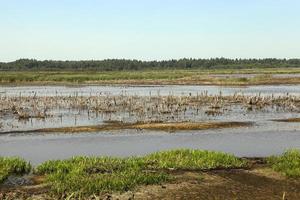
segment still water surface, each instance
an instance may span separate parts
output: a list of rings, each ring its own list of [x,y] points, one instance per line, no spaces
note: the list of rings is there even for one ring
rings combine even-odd
[[[78,155],[89,155],[122,156],[144,155],[155,151],[182,148],[204,149],[222,151],[232,153],[238,156],[267,156],[281,153],[287,149],[292,148],[300,148],[300,123],[291,123],[273,122],[269,119],[276,119],[296,117],[300,117],[299,113],[278,111],[267,111],[258,113],[254,112],[236,112],[233,110],[227,114],[213,117],[207,116],[198,116],[204,121],[250,121],[255,122],[255,126],[247,128],[228,129],[218,130],[186,131],[174,133],[128,130],[94,133],[70,134],[66,135],[62,134],[18,134],[0,135],[0,156],[19,156],[31,161],[34,165],[50,159],[63,159]],[[300,95],[300,85],[295,85],[232,87],[210,86],[173,86],[86,86],[78,87],[56,86],[16,86],[18,87],[4,86],[0,86],[0,96],[65,96],[76,95],[80,96],[99,95],[139,95],[143,96],[156,95],[195,95],[206,92],[210,95],[218,94],[229,95],[236,93],[243,93],[246,95]],[[90,125],[101,124],[104,119],[98,118],[89,118],[84,114],[79,115],[75,118],[74,113],[70,113],[62,118],[54,117],[50,121],[36,120],[32,120],[25,123],[14,119],[2,119],[2,131],[6,131],[10,129],[20,130],[50,127],[57,127],[75,125]]]
[[[0,96],[70,96],[79,95],[77,96],[104,95],[138,95],[142,96],[157,95],[195,95],[200,94],[206,92],[210,95],[220,94],[220,92],[224,95],[232,95],[236,93],[242,93],[246,95],[287,95],[285,94],[294,95],[300,95],[300,85],[274,85],[258,86],[236,87],[212,86],[203,86],[199,85],[195,86],[179,85],[155,86],[102,86],[90,85],[88,86],[73,87],[63,86],[18,86],[14,87],[8,86],[0,86]]]

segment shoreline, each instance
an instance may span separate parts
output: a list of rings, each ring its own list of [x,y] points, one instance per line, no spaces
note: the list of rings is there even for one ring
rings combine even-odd
[[[259,69],[250,69],[234,70],[230,69],[214,70],[159,70],[123,71],[19,71],[1,71],[0,78],[0,85],[49,85],[73,85],[77,86],[84,85],[109,85],[130,86],[139,85],[143,86],[148,85],[213,85],[217,86],[221,85],[226,86],[241,86],[264,85],[300,84],[300,68],[263,68]]]
[[[27,167],[23,174],[8,176],[0,186],[0,194],[2,198],[9,197],[13,199],[76,199],[80,198],[87,199],[136,199],[159,199],[163,198],[174,199],[174,195],[178,198],[220,199],[225,196],[245,199],[268,198],[272,197],[277,198],[284,196],[290,199],[297,199],[300,195],[299,187],[300,183],[297,164],[300,154],[299,150],[290,150],[279,156],[263,157],[246,157],[240,158],[221,152],[181,149],[154,153],[139,157],[120,158],[114,157],[75,157],[64,160],[50,160],[30,169]],[[282,168],[282,164],[285,164],[294,158],[295,165]],[[131,170],[136,173],[134,177],[130,176]],[[83,174],[77,174],[78,169]],[[27,162],[20,159],[19,162]],[[131,181],[137,181],[134,185]],[[107,181],[105,177],[110,177]],[[99,185],[93,181],[98,181]],[[118,187],[124,185],[126,187]]]
[[[59,86],[74,87],[97,86],[107,86],[130,87],[143,87],[172,86],[213,86],[236,87],[242,87],[255,86],[286,85],[293,85],[297,86],[300,85],[300,78],[296,78],[298,79],[294,81],[288,81],[290,80],[285,81],[278,79],[273,79],[273,81],[267,82],[245,83],[233,83],[217,82],[213,83],[202,81],[204,82],[192,81],[164,81],[166,80],[142,81],[131,80],[129,81],[125,80],[117,81],[97,81],[82,83],[68,81],[70,82],[44,81],[41,82],[37,81],[23,81],[11,83],[9,82],[0,82],[0,87],[11,86],[9,87],[28,86]]]

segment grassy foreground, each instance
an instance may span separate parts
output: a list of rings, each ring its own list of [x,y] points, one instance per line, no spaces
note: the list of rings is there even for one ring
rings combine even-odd
[[[34,71],[15,72],[7,71],[2,71],[0,74],[0,83],[5,84],[13,83],[16,84],[20,83],[37,84],[49,84],[74,83],[87,84],[91,83],[102,84],[213,84],[220,85],[218,84],[236,85],[259,84],[273,84],[296,83],[300,83],[300,78],[275,78],[271,76],[274,74],[291,74],[300,73],[300,68],[258,68],[256,69],[243,69],[239,70],[227,69],[197,70],[155,70],[133,71],[105,71],[101,72],[89,71],[68,71],[64,72]],[[256,74],[257,76],[249,78],[231,77],[215,77],[210,75],[217,75],[245,74]]]
[[[45,162],[33,169],[34,176],[42,177],[48,188],[50,193],[56,198],[67,198],[71,199],[88,198],[109,193],[132,191],[138,186],[160,184],[177,179],[176,173],[190,171],[197,172],[211,170],[234,169],[251,168],[250,160],[236,157],[232,155],[224,153],[211,151],[193,150],[182,149],[155,153],[141,157],[118,158],[106,157],[74,157],[70,159],[49,161]],[[267,167],[283,174],[289,177],[300,178],[300,150],[290,150],[279,156],[274,156],[267,158]],[[29,164],[23,160],[16,158],[0,158],[0,165],[1,183],[10,175],[29,173],[31,168]],[[229,176],[231,171],[227,171]]]
[[[39,175],[46,175],[47,179],[52,191],[57,195],[68,195],[75,193],[80,196],[87,196],[91,195],[117,191],[122,192],[132,189],[139,185],[159,184],[173,178],[166,172],[171,169],[180,169],[184,170],[189,169],[198,170],[224,168],[237,168],[244,167],[247,163],[243,160],[224,153],[194,150],[176,150],[172,151],[155,153],[144,157],[136,157],[123,159],[103,157],[98,158],[76,157],[68,160],[58,161],[51,161],[44,163],[36,168],[35,173]]]

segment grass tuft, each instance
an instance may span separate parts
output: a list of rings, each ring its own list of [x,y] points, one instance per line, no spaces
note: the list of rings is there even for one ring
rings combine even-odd
[[[300,177],[300,151],[298,150],[288,150],[290,151],[286,151],[283,155],[279,156],[273,156],[268,158],[268,163],[271,164],[271,165],[274,170],[283,174],[286,176],[294,178]]]
[[[246,167],[247,163],[246,161],[229,154],[219,152],[209,151],[191,150],[185,149],[187,150],[177,150],[162,152],[151,154],[143,158],[148,162],[156,163],[153,166],[160,169],[166,169],[170,168],[186,170],[206,170],[215,169],[236,168]]]
[[[10,175],[22,175],[30,172],[31,171],[31,167],[30,163],[29,163],[24,160],[17,157],[8,158],[2,157],[0,157],[0,183],[4,182]]]

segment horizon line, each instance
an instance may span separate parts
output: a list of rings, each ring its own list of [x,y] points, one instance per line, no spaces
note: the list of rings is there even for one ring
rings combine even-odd
[[[300,56],[299,58],[294,57],[296,58],[276,57],[239,57],[241,58],[235,57],[236,58],[230,57],[215,57],[205,58],[197,57],[199,58],[191,57],[181,57],[183,58],[179,58],[159,59],[147,59],[127,58],[114,58],[94,59],[77,59],[79,60],[73,59],[47,59],[27,58],[21,58],[10,61],[0,61],[0,63],[11,63],[23,60],[29,60],[41,62],[45,61],[49,61],[68,62],[78,62],[83,61],[81,62],[94,61],[98,61],[117,60],[133,61],[144,62],[155,62],[172,61],[185,60],[183,59],[192,60],[207,60],[218,59],[237,60],[265,60],[269,59],[284,60],[300,60]]]

